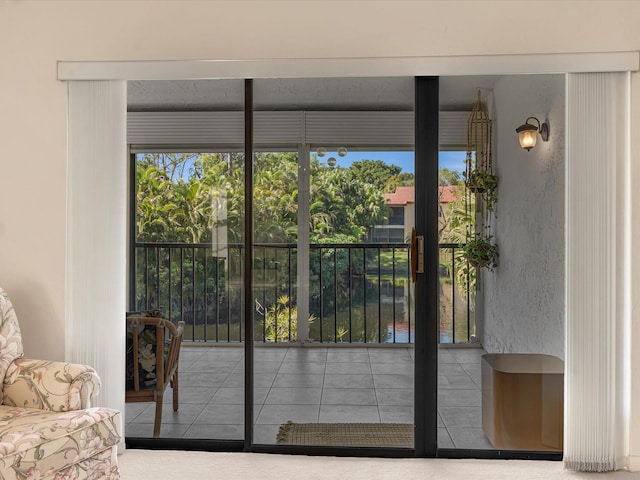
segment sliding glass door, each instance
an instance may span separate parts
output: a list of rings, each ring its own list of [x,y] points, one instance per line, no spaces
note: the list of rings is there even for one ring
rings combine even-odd
[[[411,269],[411,237],[416,225],[416,191],[425,185],[416,178],[414,143],[414,78],[333,79],[256,80],[253,84],[254,119],[253,220],[253,296],[251,300],[254,350],[253,377],[254,422],[252,444],[284,451],[310,451],[318,448],[363,449],[401,449],[409,456],[415,447],[416,415],[415,362],[416,336],[422,317],[416,315],[416,288]]]
[[[209,112],[132,112],[132,170],[135,180],[135,200],[131,311],[157,310],[174,323],[185,322],[179,369],[179,405],[175,412],[169,402],[171,388],[167,389],[160,436],[179,444],[244,446],[248,450],[352,452],[373,449],[405,456],[435,454],[435,367],[437,290],[428,294],[427,272],[437,270],[428,250],[437,248],[437,79],[417,83],[413,78],[308,79],[207,82]],[[128,405],[127,437],[150,438],[156,404]],[[166,122],[171,117],[173,124],[154,137],[137,125]],[[415,121],[427,109],[433,109],[430,120]]]

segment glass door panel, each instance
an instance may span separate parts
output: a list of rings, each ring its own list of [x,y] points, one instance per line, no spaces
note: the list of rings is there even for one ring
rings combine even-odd
[[[136,311],[158,310],[154,312],[177,326],[184,321],[183,341],[180,350],[178,372],[158,402],[146,400],[126,404],[126,436],[142,438],[152,437],[156,409],[163,407],[159,438],[238,440],[244,439],[243,262],[244,197],[243,104],[244,81],[230,81],[206,82],[209,96],[189,101],[218,104],[219,112],[208,112],[212,127],[209,147],[177,146],[164,139],[162,143],[140,146],[132,145],[133,198],[135,207],[132,247],[132,287],[129,309]],[[152,391],[157,386],[155,357],[151,358],[149,331],[140,334],[141,343],[139,373],[149,380],[143,387]],[[188,128],[177,120],[168,136],[179,139]],[[147,82],[137,88],[154,92],[154,82]],[[192,87],[195,93],[200,90],[196,81]],[[128,365],[128,372],[133,373],[134,365]]]
[[[284,372],[282,366],[292,343],[296,342],[301,331],[298,279],[298,206],[297,202],[298,178],[298,152],[279,149],[254,152],[254,196],[253,297],[254,361],[253,380],[254,418],[256,422],[253,432],[254,443],[264,444],[274,443],[277,432],[271,423],[272,419],[295,407],[291,402],[300,391],[287,388],[281,378]]]
[[[440,448],[498,451],[526,451],[528,456],[561,455],[563,447],[563,412],[564,304],[562,298],[564,279],[563,255],[564,248],[562,162],[558,162],[536,175],[523,176],[521,168],[504,155],[492,156],[491,124],[486,121],[487,107],[481,103],[474,106],[468,122],[470,144],[467,152],[440,151],[440,240],[441,244],[439,284],[441,316],[438,374],[438,444]],[[502,92],[490,97],[495,104],[502,105],[518,102],[522,92],[516,89]],[[473,181],[482,175],[500,173],[495,199],[491,181],[481,185]],[[498,244],[499,256],[493,263],[489,244]],[[517,176],[523,180],[514,188],[507,183]],[[483,245],[477,241],[481,236],[491,242]],[[469,248],[470,242],[477,247],[474,251]],[[531,211],[545,213],[532,216]],[[559,93],[563,82],[558,82]]]
[[[414,414],[414,291],[409,268],[409,241],[414,218],[413,79],[294,79],[254,81],[254,258],[253,262],[254,388],[254,443],[285,446],[388,447],[413,448]]]

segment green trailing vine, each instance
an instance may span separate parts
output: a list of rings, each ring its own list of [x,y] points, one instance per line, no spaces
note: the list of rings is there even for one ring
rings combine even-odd
[[[471,265],[477,268],[486,268],[490,270],[497,266],[499,252],[498,251],[498,247],[493,241],[493,236],[480,233],[475,233],[473,237],[468,239],[465,246],[463,247],[465,256]]]
[[[473,169],[466,179],[466,186],[474,193],[480,194],[485,201],[486,207],[488,211],[492,211],[497,200],[498,177],[483,169]],[[465,177],[467,177],[466,172],[465,173]]]

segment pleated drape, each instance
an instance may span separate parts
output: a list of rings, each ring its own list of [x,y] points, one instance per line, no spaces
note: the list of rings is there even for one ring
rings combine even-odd
[[[95,404],[124,411],[125,365],[125,325],[124,316],[126,308],[127,201],[126,106],[126,81],[68,81],[67,227],[66,274],[66,356],[68,361],[90,365],[96,369],[102,381],[102,388]]]
[[[626,467],[628,458],[630,321],[629,298],[630,261],[629,242],[629,73],[589,73],[567,75],[566,256],[566,294],[567,304],[564,465],[568,469],[582,471],[609,471]]]

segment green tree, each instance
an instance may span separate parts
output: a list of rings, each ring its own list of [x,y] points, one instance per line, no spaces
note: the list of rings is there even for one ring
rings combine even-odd
[[[297,239],[298,189],[297,181],[298,163],[298,156],[296,152],[286,152],[284,153],[257,153],[254,158],[254,233],[256,242],[263,243],[295,243]]]
[[[310,212],[311,230],[311,241],[317,243],[321,238],[328,239],[335,237],[346,238],[350,239],[349,243],[356,243],[362,241],[366,237],[371,226],[382,223],[389,217],[389,209],[383,196],[382,190],[352,173],[351,169],[327,167],[312,157],[311,166]]]
[[[197,243],[210,241],[212,229],[218,220],[212,210],[214,196],[226,191],[228,206],[225,210],[231,214],[224,220],[234,242],[241,238],[242,216],[233,213],[242,211],[243,199],[242,179],[237,172],[242,172],[243,155],[231,154],[231,158],[224,158],[222,154],[147,154],[139,156],[137,160],[137,191],[136,195],[137,209],[137,237],[139,241],[154,242],[184,242]],[[236,167],[232,172],[232,166],[235,162]]]
[[[162,237],[174,238],[173,230],[174,226],[170,218],[176,207],[172,198],[172,182],[166,178],[166,174],[155,165],[149,165],[139,164],[137,170],[137,190],[136,194],[137,210],[136,219],[138,239],[149,241],[161,241]]]
[[[439,168],[439,186],[454,186],[463,184],[463,180],[459,172],[455,170],[451,170],[445,167]]]
[[[211,241],[213,229],[225,227],[228,243],[242,242],[244,226],[244,155],[240,153],[170,154],[141,154],[137,160],[137,236],[139,241],[200,243]],[[310,214],[310,228],[312,241],[332,235],[347,235],[354,243],[364,239],[372,225],[383,223],[389,213],[381,188],[364,179],[361,164],[354,169],[333,168],[322,165],[314,158],[311,163],[312,176]],[[295,243],[297,239],[298,189],[297,177],[298,158],[295,152],[278,153],[258,153],[254,155],[254,190],[253,209],[255,241],[259,243]],[[398,166],[388,171],[395,172]]]
[[[410,173],[400,173],[400,174],[389,177],[385,185],[384,191],[387,193],[394,193],[399,186],[413,186],[415,182],[415,178],[414,174]]]
[[[459,199],[451,203],[445,215],[445,220],[440,232],[440,242],[462,245],[466,243],[470,233],[470,229],[473,228],[473,216],[475,209],[474,195],[471,196],[471,205],[465,206],[465,194]],[[462,248],[455,249],[454,257],[456,277],[455,282],[459,294],[461,298],[465,298],[469,290],[470,298],[470,304],[472,308],[475,304],[476,280],[476,269],[468,263]],[[443,262],[446,267],[450,269],[452,267],[450,255],[446,255]]]
[[[389,178],[401,174],[402,168],[395,165],[389,165],[381,160],[372,160],[364,159],[364,160],[353,162],[348,169],[348,174],[349,178],[368,184],[375,186],[380,191],[384,191],[387,182]]]

